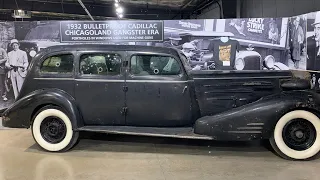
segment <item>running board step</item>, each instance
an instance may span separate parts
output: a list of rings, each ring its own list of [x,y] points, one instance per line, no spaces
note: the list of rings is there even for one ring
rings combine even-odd
[[[192,127],[167,128],[144,127],[123,126],[85,126],[78,129],[80,131],[98,132],[114,134],[134,135],[143,136],[164,137],[176,138],[191,139],[212,140],[213,138],[209,136],[206,136],[195,134]]]

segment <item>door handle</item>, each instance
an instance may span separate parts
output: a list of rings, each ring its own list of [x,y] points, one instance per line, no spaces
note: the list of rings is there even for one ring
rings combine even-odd
[[[182,94],[184,94],[188,87],[189,86],[185,86],[182,92]]]

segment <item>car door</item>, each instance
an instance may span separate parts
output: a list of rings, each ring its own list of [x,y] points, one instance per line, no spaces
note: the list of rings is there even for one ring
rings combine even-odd
[[[100,52],[83,52],[78,56],[79,60],[78,63],[78,72],[76,77],[75,92],[76,99],[84,120],[85,125],[123,125],[125,122],[125,114],[121,113],[125,102],[125,93],[123,89],[125,81],[125,77],[122,71],[122,60],[124,56],[123,52],[107,51],[102,51]]]
[[[192,120],[191,115],[191,107],[190,88],[188,82],[188,78],[182,66],[181,62],[177,57],[166,54],[148,53],[137,53],[131,52],[128,57],[129,67],[126,82],[127,89],[126,98],[126,106],[128,110],[126,118],[126,125],[135,126],[151,126],[155,127],[172,126],[179,126],[190,125]]]

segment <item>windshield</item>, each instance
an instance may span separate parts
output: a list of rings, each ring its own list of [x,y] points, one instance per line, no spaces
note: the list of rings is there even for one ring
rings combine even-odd
[[[47,26],[38,26],[34,28],[31,29],[27,35],[26,34],[25,40],[33,40],[35,39],[40,40],[38,39],[45,40],[59,40],[59,29],[54,26],[50,26],[46,25]]]
[[[197,47],[197,49],[202,50],[208,50],[209,45],[211,40],[207,39],[202,39],[204,40],[198,40]]]

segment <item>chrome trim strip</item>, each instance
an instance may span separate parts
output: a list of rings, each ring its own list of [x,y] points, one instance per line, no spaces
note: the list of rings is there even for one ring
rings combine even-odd
[[[265,77],[265,76],[263,77],[224,77],[218,78],[220,77],[216,78],[193,78],[195,80],[211,80],[226,79],[266,79],[281,78],[289,78],[292,76],[271,76]]]
[[[75,81],[82,82],[119,82],[123,83],[126,81],[124,80],[119,80],[105,79],[75,79]]]
[[[243,130],[261,130],[264,128],[262,127],[240,127],[236,129]]]
[[[74,78],[65,78],[61,77],[59,78],[34,78],[32,79],[39,80],[74,80]]]
[[[154,83],[186,83],[189,81],[177,81],[163,80],[126,80],[126,82],[139,82]]]
[[[105,79],[82,79],[66,78],[60,77],[62,78],[34,78],[32,79],[41,80],[73,80],[81,82],[87,81],[90,82],[126,82],[124,81],[128,82],[147,83],[186,83],[189,81],[179,81],[173,80],[175,81],[165,80],[123,80],[125,79],[121,80]]]
[[[259,131],[228,131],[228,133],[233,133],[244,134],[248,133],[249,134],[260,134],[263,132]]]
[[[263,123],[250,123],[246,125],[250,126],[263,126],[265,124]]]
[[[160,80],[120,80],[104,79],[74,79],[77,81],[81,81],[102,82],[120,82],[135,83],[133,82],[140,83],[186,83],[189,81],[176,81]]]

